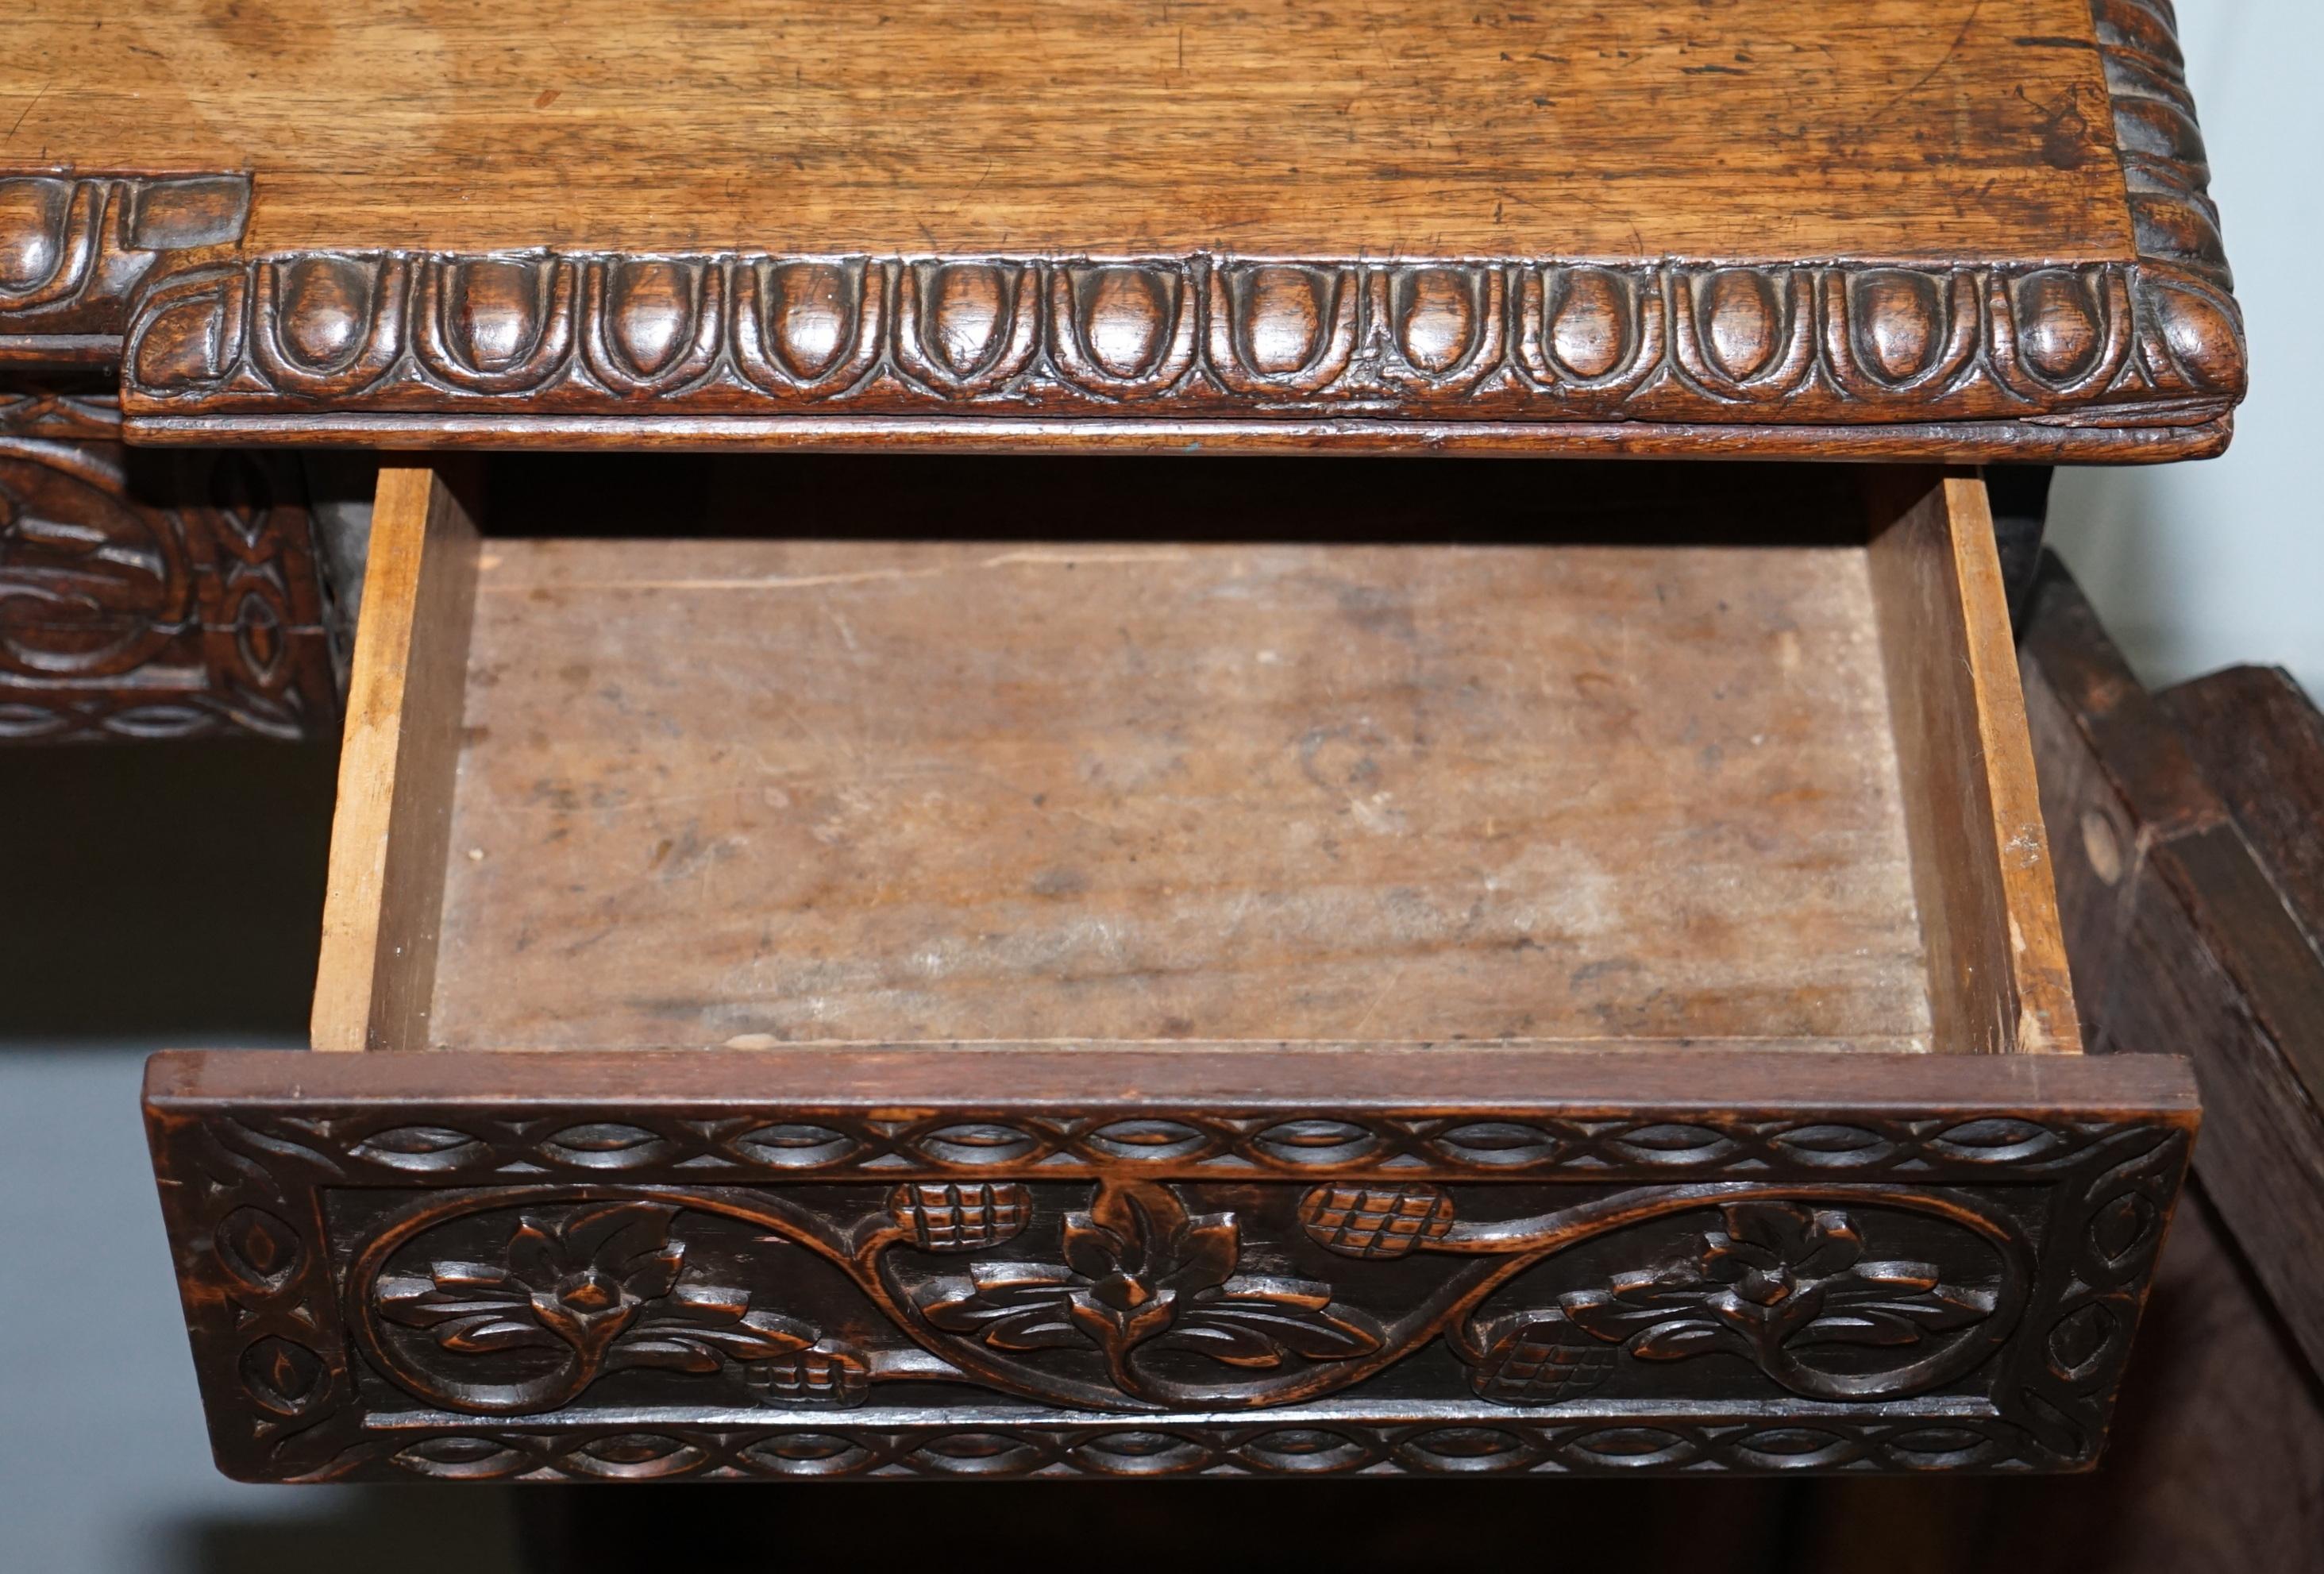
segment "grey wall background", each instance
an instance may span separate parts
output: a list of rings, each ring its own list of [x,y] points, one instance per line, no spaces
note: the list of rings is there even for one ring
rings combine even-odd
[[[231,1485],[211,1470],[134,1106],[143,1055],[161,1044],[300,1042],[319,918],[321,843],[332,788],[327,751],[237,746],[0,752],[0,1569],[60,1574],[177,1574],[182,1570],[483,1571],[514,1568],[515,1532],[505,1492],[344,1488],[291,1491]],[[2324,696],[2324,308],[2312,278],[2324,254],[2324,93],[2313,73],[2324,52],[2324,0],[2181,0],[2181,25],[2253,347],[2254,391],[2229,455],[2205,465],[2061,474],[2052,535],[2150,684],[2239,662],[2278,663]]]
[[[2313,697],[2324,697],[2324,304],[2318,283],[2324,254],[2324,96],[2314,66],[2324,55],[2324,0],[2178,0],[2180,26],[2252,350],[2252,390],[2228,454],[2215,461],[2140,469],[2061,471],[2052,494],[2052,538],[2144,680],[2153,687],[2239,662],[2286,667]]]
[[[227,743],[0,751],[0,1574],[514,1574],[519,1568],[510,1492],[415,1494],[411,1489],[341,1486],[289,1490],[230,1483],[213,1469],[137,1107],[144,1057],[161,1046],[298,1046],[315,965],[335,762],[330,749]]]

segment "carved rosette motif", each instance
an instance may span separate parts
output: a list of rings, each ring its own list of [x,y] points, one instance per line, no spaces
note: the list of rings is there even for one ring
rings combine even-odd
[[[0,174],[0,361],[70,366],[114,360],[133,291],[164,255],[228,245],[241,237],[249,210],[250,180],[240,174],[108,175],[35,172]]]
[[[408,1107],[159,1117],[155,1145],[220,1456],[236,1473],[273,1478],[1252,1473],[2059,1468],[2095,1452],[2187,1146],[2177,1127],[2010,1116],[1633,1122],[1163,1112],[1035,1123],[1015,1115],[909,1123],[784,1110],[629,1121],[586,1109],[504,1124]]]
[[[337,681],[325,632],[304,494],[293,467],[238,452],[143,459],[119,443],[118,412],[110,401],[54,393],[0,397],[0,741],[178,737],[229,730],[287,739],[323,735],[337,718]]]
[[[1480,260],[1416,263],[1179,258],[783,258],[745,252],[650,256],[533,252],[481,255],[388,252],[266,256],[164,279],[143,297],[125,352],[125,399],[139,414],[296,412],[583,415],[926,414],[1362,415],[1480,420],[1710,422],[2205,418],[2225,412],[2243,389],[2232,302],[2224,292],[2149,279],[2139,264],[2048,266],[1609,264]]]

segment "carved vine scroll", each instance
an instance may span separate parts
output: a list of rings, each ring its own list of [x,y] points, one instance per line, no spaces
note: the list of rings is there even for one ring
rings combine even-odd
[[[2167,1123],[1990,1114],[1624,1122],[1158,1110],[1035,1139],[1021,1117],[958,1112],[854,1137],[832,1111],[745,1110],[643,1123],[581,1109],[500,1124],[406,1104],[372,1108],[157,1114],[157,1155],[220,1457],[235,1473],[264,1478],[1236,1473],[2057,1468],[2094,1453],[2187,1149],[2186,1131]],[[1281,1144],[1256,1169],[1205,1128]]]
[[[1960,1202],[1896,1189],[1724,1186],[1634,1189],[1525,1218],[1461,1220],[1453,1193],[1427,1183],[1383,1190],[1323,1185],[1254,1210],[1196,1212],[1208,1192],[1126,1179],[1039,1196],[1025,1183],[932,1190],[908,1184],[862,1213],[812,1191],[690,1192],[664,1188],[580,1201],[545,1188],[429,1199],[369,1240],[349,1278],[360,1348],[397,1384],[429,1404],[490,1416],[539,1413],[578,1401],[608,1375],[644,1366],[712,1376],[768,1403],[855,1406],[881,1381],[961,1383],[1074,1409],[1244,1411],[1311,1401],[1349,1389],[1443,1338],[1478,1397],[1500,1404],[1560,1403],[1603,1385],[1624,1366],[1727,1354],[1750,1365],[1784,1392],[1824,1401],[1901,1398],[1934,1389],[1979,1363],[2013,1329],[2030,1281],[2030,1246],[2014,1224]],[[809,1319],[787,1314],[779,1278],[729,1285],[688,1269],[682,1219],[697,1214],[741,1220],[835,1264],[878,1311],[882,1338],[829,1338]],[[1291,1220],[1327,1253],[1379,1263],[1420,1252],[1452,1258],[1445,1269],[1360,1289],[1286,1270],[1296,1245],[1267,1228]],[[1513,1283],[1585,1242],[1673,1217],[1689,1223],[1661,1253],[1639,1240],[1616,1249],[1615,1267]],[[929,1235],[930,1208],[1030,1219],[1023,1250],[992,1231]],[[469,1215],[514,1217],[480,1261],[430,1245]],[[1443,1226],[1400,1236],[1370,1222],[1418,1212]],[[1866,1256],[1904,1240],[1941,1258]]]

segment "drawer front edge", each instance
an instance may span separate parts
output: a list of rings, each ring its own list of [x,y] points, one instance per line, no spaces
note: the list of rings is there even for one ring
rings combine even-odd
[[[1399,1097],[1389,1076],[1330,1055],[1097,1054],[889,1051],[812,1091],[781,1055],[167,1054],[149,1068],[146,1115],[217,1461],[240,1479],[602,1479],[2058,1469],[2094,1460],[2195,1131],[2192,1081],[2179,1060],[1823,1055],[1733,1051],[1480,1055]],[[1041,1090],[1050,1069],[1093,1084],[1093,1060],[1127,1096],[1077,1098]]]

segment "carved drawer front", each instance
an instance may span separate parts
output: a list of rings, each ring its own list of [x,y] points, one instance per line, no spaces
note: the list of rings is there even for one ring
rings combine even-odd
[[[147,1118],[219,1463],[244,1478],[587,1479],[2065,1468],[2094,1459],[2197,1121],[2183,1061],[2080,1053],[1982,484],[1936,471],[763,458],[383,471],[355,659],[312,1054],[164,1054],[149,1069]]]

